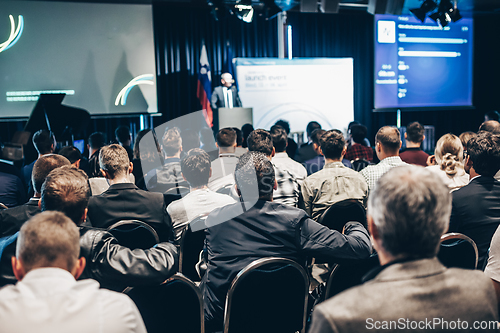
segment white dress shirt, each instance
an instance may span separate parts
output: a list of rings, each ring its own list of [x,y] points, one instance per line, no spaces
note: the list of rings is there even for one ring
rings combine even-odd
[[[35,332],[40,333],[118,333],[131,332],[146,333],[146,329],[139,311],[131,299],[126,295],[99,288],[99,283],[91,279],[78,281],[67,271],[57,268],[41,268],[30,271],[17,285],[10,285],[0,289],[0,332],[5,333]]]

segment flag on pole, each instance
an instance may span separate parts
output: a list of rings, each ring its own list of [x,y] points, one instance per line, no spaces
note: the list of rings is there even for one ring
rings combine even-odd
[[[237,81],[236,79],[233,61],[233,55],[231,47],[229,42],[227,42],[225,56],[223,68],[223,73],[230,73],[232,76],[234,80],[236,88],[237,87],[238,87]]]
[[[207,123],[209,127],[213,127],[213,113],[210,104],[211,97],[212,93],[211,82],[211,75],[209,62],[205,45],[203,44],[200,57],[200,69],[198,74],[197,93],[197,97],[199,100],[202,107],[204,116]]]

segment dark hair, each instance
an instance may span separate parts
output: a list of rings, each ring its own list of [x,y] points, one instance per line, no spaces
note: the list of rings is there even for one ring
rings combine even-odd
[[[352,138],[355,143],[362,144],[367,134],[367,130],[366,126],[359,124],[353,124],[350,129],[350,133]]]
[[[121,174],[126,174],[130,164],[127,151],[123,147],[118,144],[113,144],[101,148],[99,155],[99,164],[100,168],[108,173],[110,179],[114,179]]]
[[[312,142],[318,145],[320,145],[320,138],[328,131],[326,131],[322,129],[317,129],[312,132],[311,137]]]
[[[115,136],[118,141],[118,142],[122,143],[126,141],[131,139],[130,135],[130,131],[128,127],[126,126],[119,126],[115,131]]]
[[[288,121],[281,119],[274,124],[280,126],[285,130],[285,131],[287,135],[288,136],[290,132],[290,126]]]
[[[94,132],[89,136],[88,141],[90,148],[94,149],[98,149],[104,146],[105,144],[105,137],[103,133],[99,132]]]
[[[273,125],[270,130],[271,135],[274,147],[275,147],[276,152],[282,152],[286,151],[288,140],[287,134],[285,129],[279,125]]]
[[[495,134],[500,134],[500,124],[498,121],[494,120],[489,120],[482,123],[479,129],[479,131],[486,131]]]
[[[342,133],[332,130],[327,132],[320,137],[320,144],[323,154],[325,158],[334,159],[340,159],[346,143]]]
[[[197,187],[207,185],[210,175],[210,170],[211,164],[209,155],[203,150],[199,148],[195,148],[188,151],[187,155],[181,160],[181,169],[182,173],[186,179],[189,183],[191,187]]]
[[[321,129],[321,125],[317,122],[316,121],[313,121],[309,122],[306,128],[306,130],[308,137],[311,137],[311,134],[317,129]]]
[[[55,138],[52,132],[43,129],[38,131],[33,135],[32,141],[35,147],[35,148],[39,154],[46,154],[51,153],[54,151],[55,147]]]
[[[467,146],[467,152],[472,162],[474,170],[479,174],[483,176],[489,176],[493,177],[498,171],[500,168],[500,136],[484,131],[482,131],[468,141]]]
[[[254,126],[253,128],[252,124],[246,123],[248,124],[244,124],[241,129],[242,133],[243,142],[242,145],[243,148],[247,148],[248,147],[247,140],[248,135],[254,130]]]
[[[399,130],[395,127],[387,126],[383,126],[385,127],[380,128],[375,137],[375,141],[380,143],[388,152],[394,153],[398,151],[400,147],[401,142]]]
[[[41,193],[41,189],[44,182],[49,173],[53,170],[57,168],[62,166],[71,164],[69,160],[63,156],[55,154],[48,154],[40,157],[34,164],[32,172],[32,180],[33,186],[35,193]]]
[[[273,188],[275,181],[275,171],[271,162],[262,152],[250,151],[240,157],[235,169],[235,180],[238,188],[244,201],[250,201],[259,199],[271,200],[273,193]],[[256,196],[258,193],[258,199]]]
[[[212,129],[207,127],[203,127],[200,131],[199,133],[200,135],[200,139],[203,145],[213,145],[214,143],[214,133]]]
[[[80,152],[76,147],[72,146],[66,146],[61,149],[58,154],[63,156],[67,158],[71,164],[72,164],[81,159],[82,158],[82,154]]]
[[[218,131],[216,138],[216,141],[219,147],[223,148],[232,147],[236,142],[237,144],[237,134],[234,130],[233,128],[224,128]]]
[[[135,159],[139,159],[141,158],[140,153],[139,144],[142,139],[145,135],[151,131],[150,129],[145,129],[138,132],[135,139],[133,151],[133,158]],[[158,152],[160,150],[158,146],[157,149]]]
[[[269,132],[265,130],[261,129],[256,129],[250,133],[247,139],[248,147],[249,151],[255,151],[260,152],[268,156],[272,155],[273,147],[273,141]]]
[[[70,166],[62,166],[51,171],[43,184],[41,191],[41,207],[42,211],[58,211],[63,213],[78,225],[82,222],[81,220],[88,203],[90,195],[90,190],[87,175],[83,171]]]
[[[163,137],[163,149],[167,157],[173,156],[174,155],[182,149],[182,140],[179,129],[175,127],[169,129],[168,130],[167,128]]]
[[[423,141],[424,133],[425,131],[423,126],[418,122],[413,122],[409,124],[408,123],[406,130],[407,140],[411,142],[417,143],[421,143]]]
[[[185,130],[181,132],[182,144],[183,150],[188,151],[195,148],[200,148],[201,142],[200,144],[200,139],[198,131],[193,130],[189,129],[185,129]]]
[[[237,136],[236,139],[237,146],[241,146],[243,141],[242,133],[240,129],[236,127],[232,127],[232,128],[236,133]]]
[[[497,111],[493,111],[495,110],[491,111],[490,111],[485,114],[488,118],[489,120],[493,120],[500,121],[500,113]]]

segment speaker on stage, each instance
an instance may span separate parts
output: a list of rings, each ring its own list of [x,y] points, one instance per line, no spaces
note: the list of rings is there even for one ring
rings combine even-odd
[[[253,113],[252,108],[234,107],[236,108],[218,108],[218,119],[219,129],[230,127],[234,127],[241,128],[244,124],[248,123],[253,124]]]

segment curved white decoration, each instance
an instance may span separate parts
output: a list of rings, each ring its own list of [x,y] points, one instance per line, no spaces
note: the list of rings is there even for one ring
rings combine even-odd
[[[0,44],[0,52],[2,52],[8,49],[14,45],[19,39],[22,34],[24,27],[24,19],[22,15],[18,15],[18,23],[17,30],[15,23],[13,15],[9,15],[9,17],[11,25],[11,31],[8,39],[4,42]]]
[[[115,100],[115,106],[122,105],[126,105],[126,101],[129,93],[132,88],[137,85],[141,85],[145,84],[150,85],[154,85],[154,80],[153,82],[154,77],[153,74],[145,74],[138,76],[130,81],[118,94]]]

